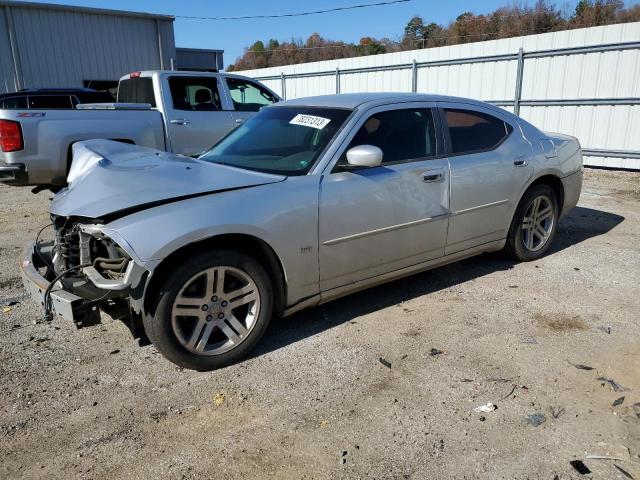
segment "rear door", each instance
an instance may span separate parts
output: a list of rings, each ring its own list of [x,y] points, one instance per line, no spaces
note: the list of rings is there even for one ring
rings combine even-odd
[[[268,106],[278,101],[277,96],[263,86],[257,83],[243,78],[231,77],[226,77],[225,79],[229,94],[229,96],[233,109],[232,113],[235,125],[238,125],[248,118],[253,115],[263,107]]]
[[[506,115],[480,106],[457,103],[439,103],[451,169],[451,214],[446,253],[450,254],[490,242],[505,238],[516,205],[520,195],[533,172],[530,162],[533,154],[531,145],[523,136],[519,126]]]
[[[168,91],[163,94],[168,135],[173,152],[186,155],[194,155],[204,151],[216,143],[234,127],[232,114],[224,104],[225,98],[221,95],[220,80],[219,76],[197,76],[175,75],[167,77],[166,89],[168,83]]]
[[[319,252],[321,290],[325,291],[414,265],[442,256],[445,248],[449,210],[449,168],[447,158],[443,155],[439,132],[437,112],[431,103],[421,102],[383,106],[370,111],[357,122],[336,163],[322,179],[319,212]],[[383,164],[378,167],[346,171],[340,166],[346,162],[346,150],[359,145],[375,145],[383,150]]]

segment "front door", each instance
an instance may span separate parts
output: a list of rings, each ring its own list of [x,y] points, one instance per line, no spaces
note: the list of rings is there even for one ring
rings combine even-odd
[[[451,254],[486,243],[505,238],[520,194],[534,171],[530,163],[532,155],[531,145],[523,136],[517,124],[512,125],[509,117],[487,108],[456,103],[440,104],[451,169],[451,215],[446,253]]]
[[[438,121],[431,104],[418,103],[380,107],[367,113],[356,125],[344,151],[329,173],[324,175],[321,183],[319,209],[319,254],[321,291],[325,291],[443,256],[446,240],[449,209],[449,167],[447,158],[440,156],[442,146],[439,137]],[[383,164],[378,167],[355,170],[347,170],[341,167],[346,161],[346,150],[359,145],[375,145],[383,151]]]
[[[166,110],[168,132],[172,151],[184,155],[194,155],[200,153],[214,145],[234,127],[234,123],[231,112],[223,108],[218,76],[187,76],[181,75],[168,78],[170,97]]]

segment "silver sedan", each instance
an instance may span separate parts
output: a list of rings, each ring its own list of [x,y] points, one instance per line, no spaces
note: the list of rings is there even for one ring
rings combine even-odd
[[[83,327],[99,322],[101,309],[127,317],[135,335],[146,335],[166,358],[188,369],[207,370],[227,365],[243,357],[259,341],[273,315],[285,316],[371,286],[485,252],[506,249],[516,260],[529,261],[544,256],[554,238],[559,220],[577,204],[582,182],[582,153],[577,139],[563,135],[545,133],[507,111],[479,101],[434,95],[373,93],[327,96],[285,101],[264,109],[196,159],[99,139],[75,145],[69,186],[56,195],[50,207],[56,242],[29,245],[23,263],[24,283],[43,307],[47,321],[56,313]]]

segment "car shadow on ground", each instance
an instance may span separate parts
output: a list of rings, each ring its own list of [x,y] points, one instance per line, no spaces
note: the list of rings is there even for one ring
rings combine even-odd
[[[474,257],[397,280],[350,295],[326,304],[303,311],[283,319],[274,319],[265,335],[250,356],[256,357],[312,336],[363,315],[425,295],[430,294],[475,279],[494,272],[509,270],[516,264],[508,255],[502,252],[497,252]],[[599,210],[581,207],[577,207],[561,221],[555,239],[547,255],[553,255],[591,238],[605,234],[625,220],[622,216]]]

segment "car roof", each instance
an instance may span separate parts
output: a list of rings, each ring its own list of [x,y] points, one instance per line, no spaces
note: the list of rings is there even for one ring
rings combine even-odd
[[[370,93],[354,93],[316,96],[299,98],[280,102],[276,106],[305,106],[339,108],[346,108],[353,109],[364,106],[369,107],[377,105],[390,103],[417,102],[450,102],[471,104],[486,107],[497,108],[492,105],[476,100],[466,98],[450,96],[430,94],[404,93],[396,92],[374,92]]]

